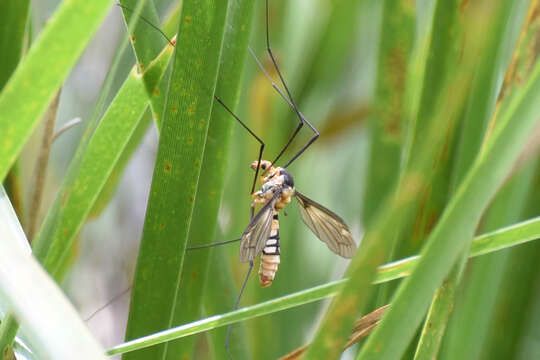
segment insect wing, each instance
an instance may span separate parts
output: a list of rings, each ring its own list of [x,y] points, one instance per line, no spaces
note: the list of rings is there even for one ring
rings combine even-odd
[[[253,260],[262,250],[270,234],[273,217],[273,212],[275,203],[281,194],[281,190],[279,188],[273,196],[255,216],[250,223],[242,235],[240,247],[240,262],[247,262]]]
[[[303,221],[320,240],[326,243],[331,251],[345,258],[352,258],[356,251],[356,244],[348,227],[340,217],[325,207],[319,204],[300,193],[296,191],[295,196],[300,206],[299,207]]]

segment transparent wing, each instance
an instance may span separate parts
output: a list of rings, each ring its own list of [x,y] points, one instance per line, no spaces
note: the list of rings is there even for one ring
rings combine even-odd
[[[267,239],[270,235],[273,216],[273,212],[275,203],[281,194],[281,189],[277,189],[273,196],[255,216],[247,227],[242,236],[240,246],[240,262],[247,262],[253,260],[263,249]]]
[[[295,196],[300,206],[299,207],[303,221],[320,240],[326,243],[330,250],[339,255],[345,258],[352,258],[356,251],[356,244],[348,227],[340,217],[325,207],[308,198],[304,195],[296,191]]]

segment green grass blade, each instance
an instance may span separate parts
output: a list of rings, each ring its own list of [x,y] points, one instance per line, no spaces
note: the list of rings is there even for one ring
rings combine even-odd
[[[511,270],[507,266],[511,251],[504,251],[495,253],[476,259],[470,263],[460,289],[458,301],[453,305],[455,309],[452,315],[444,345],[440,355],[440,359],[479,359],[489,328],[498,315],[494,313],[495,305],[504,273]],[[482,220],[482,228],[488,229],[520,220],[528,194],[532,191],[531,182],[534,168],[530,168],[515,177],[499,191]],[[514,297],[519,297],[520,293],[514,293]]]
[[[191,335],[223,326],[254,318],[310,303],[335,295],[346,283],[348,279],[343,279],[288,295],[221,315],[214,316],[145,337],[133,340],[117,346],[107,351],[110,355],[123,353],[136,350],[182,337]],[[475,238],[472,246],[471,257],[482,255],[535,240],[540,240],[540,216],[490,233],[481,235]],[[411,273],[420,258],[416,256],[381,266],[374,283],[381,283],[404,277]]]
[[[134,50],[140,72],[144,72],[154,58],[158,55],[162,48],[166,45],[167,41],[159,32],[151,27],[146,21],[157,26],[160,22],[153,0],[146,0],[141,9],[139,16],[144,17],[145,21],[139,18],[134,27],[129,33],[129,37]],[[120,2],[126,25],[130,24],[136,8],[140,2],[139,0],[121,0]],[[150,92],[154,89],[149,89]]]
[[[391,2],[385,1],[383,7],[383,20],[381,26],[381,41],[379,47],[378,72],[374,107],[370,121],[371,140],[370,145],[370,155],[363,210],[364,218],[364,224],[368,224],[382,202],[394,188],[398,179],[401,157],[401,147],[406,123],[403,112],[405,103],[404,99],[406,87],[405,81],[414,40],[415,24],[415,17],[414,8],[406,1]]]
[[[529,220],[492,232],[478,236],[472,242],[470,250],[469,257],[476,257],[505,249],[537,239],[540,234],[540,218],[534,218]],[[408,276],[414,269],[420,257],[418,256],[412,256],[386,264],[379,267],[379,271],[374,283],[380,283]]]
[[[413,47],[416,22],[416,15],[413,8],[405,1],[392,2],[384,1],[382,8],[382,16],[380,41],[378,59],[376,92],[369,123],[370,138],[371,136],[363,209],[363,222],[365,226],[369,226],[384,200],[396,186],[399,178],[401,158],[407,123],[405,102],[407,86],[407,73],[410,63]],[[387,284],[379,289],[377,306],[381,306],[387,303],[389,285]],[[387,260],[395,258],[390,254]]]
[[[507,174],[531,131],[536,124],[540,101],[540,63],[537,63],[534,71],[525,88],[516,95],[507,110],[501,113],[501,119],[485,149],[483,156],[479,157],[452,199],[438,224],[430,236],[422,252],[422,256],[414,272],[400,287],[390,309],[385,318],[362,350],[361,359],[380,358],[397,358],[402,354],[427,310],[430,298],[452,266],[460,253],[467,247],[483,211]]]
[[[4,189],[0,186],[0,232],[2,236],[0,243],[0,298],[15,315],[24,330],[32,340],[32,345],[36,358],[49,359],[105,359],[104,351],[90,333],[62,291],[32,256],[28,243],[6,195]]]
[[[119,354],[144,348],[149,346],[158,344],[185,336],[191,335],[219,327],[235,323],[258,316],[272,313],[323,299],[329,296],[335,295],[343,285],[344,281],[340,281],[310,289],[255,305],[247,307],[222,315],[217,315],[192,323],[184,325],[130,341],[108,350],[109,355]]]
[[[15,69],[19,61],[23,54],[26,27],[30,0],[22,0],[20,1],[4,1],[0,3],[0,54],[4,54],[0,58],[0,90],[2,89]]]
[[[521,25],[523,21],[528,0],[520,2],[512,2],[500,7],[493,20],[494,25],[489,38],[489,42],[482,54],[483,59],[477,69],[464,118],[462,122],[461,135],[452,172],[451,192],[460,183],[479,151],[489,122],[495,108],[495,103],[501,86],[499,80],[510,62],[509,56],[515,47]],[[447,278],[436,292],[427,317],[415,355],[415,359],[431,359],[437,357],[438,350],[451,313],[455,306],[455,300],[456,290],[461,280],[461,276],[469,253],[464,251]],[[476,306],[473,314],[487,313],[487,306]],[[484,289],[478,299],[483,298],[486,302],[490,302],[492,298]],[[463,341],[475,342],[472,335],[464,339]],[[478,283],[478,290],[490,281]],[[461,346],[462,349],[470,350],[469,346]],[[474,325],[479,323],[468,318]],[[479,335],[480,331],[475,331],[475,336]],[[504,266],[493,265],[499,269]],[[490,277],[495,278],[494,271]],[[510,223],[518,220],[513,218]],[[466,332],[460,331],[461,335]],[[479,328],[470,326],[469,328]]]
[[[62,188],[46,218],[41,231],[38,235],[34,248],[35,255],[54,276],[56,276],[76,236],[93,206],[107,179],[111,173],[135,130],[148,104],[146,89],[141,77],[134,68],[106,112],[86,145],[78,150],[75,159],[81,159],[71,165]],[[172,47],[168,46],[149,68],[147,72],[152,74],[154,86],[158,83],[160,76],[164,71],[172,52]]]
[[[161,78],[158,87],[151,90],[153,80],[150,72],[145,72],[143,76],[150,98],[151,112],[148,116],[144,116],[131,137],[122,154],[99,195],[88,217],[96,217],[100,215],[109,203],[117,188],[120,179],[124,171],[147,131],[153,118],[159,131],[161,127],[161,120],[168,76],[166,72]],[[140,40],[132,43],[135,54],[142,53],[138,56],[144,61],[146,46],[150,42],[152,47],[157,43],[165,42],[162,35],[142,20],[136,24],[136,30],[140,29],[145,36],[141,40],[140,36],[135,38]],[[171,23],[178,24],[171,18],[163,24],[164,28],[169,28]],[[148,9],[148,5],[142,9],[142,16],[146,16],[146,12],[154,13]],[[146,36],[146,33],[159,33],[160,40],[153,36]],[[169,37],[176,29],[173,31],[164,31]],[[147,64],[143,62],[143,68],[147,69]],[[175,12],[179,11],[180,7],[176,7]],[[157,19],[155,24],[159,23]],[[124,4],[129,7],[128,3]]]
[[[433,100],[440,96],[448,96],[445,85],[449,80],[451,68],[461,63],[461,53],[464,40],[466,36],[462,16],[460,12],[459,1],[437,1],[435,5],[433,16],[428,16],[427,34],[421,34],[431,40],[428,50],[419,37],[415,56],[426,56],[423,72],[419,68],[422,64],[421,59],[415,57],[409,80],[413,82],[410,86],[407,100],[408,124],[408,139],[405,149],[405,167],[410,162],[416,162],[422,150],[421,145],[424,140],[425,130],[431,126],[435,126],[436,119],[435,115],[439,110]],[[425,239],[439,218],[447,199],[447,192],[452,162],[452,156],[456,125],[448,128],[439,127],[439,131],[446,133],[444,140],[433,146],[433,167],[425,170],[422,176],[426,176],[429,172],[430,181],[426,182],[412,208],[414,215],[405,225],[397,240],[394,258],[407,256],[418,252]],[[424,73],[423,82],[418,81],[411,76]],[[465,87],[459,90],[465,92],[465,102],[468,95],[468,88]],[[452,121],[458,123],[461,119],[460,113]],[[419,99],[411,99],[415,94]]]
[[[173,326],[176,303],[181,287],[180,277],[198,183],[216,82],[228,2],[220,0],[203,2],[185,0],[183,4],[176,50],[160,138],[136,271],[126,335],[127,340],[138,337]],[[167,346],[164,345],[129,354],[126,358],[130,359],[163,358],[167,356]]]
[[[215,102],[212,109],[202,166],[188,239],[191,245],[209,244],[215,242],[217,220],[227,169],[228,152],[232,129],[237,123],[221,104]],[[238,102],[240,80],[243,72],[251,30],[251,21],[253,13],[254,3],[250,0],[243,0],[229,3],[226,28],[219,69],[219,74],[215,92],[222,101],[234,110]],[[176,308],[177,312],[173,321],[176,324],[188,323],[201,317],[204,289],[212,250],[191,252],[187,254],[183,267],[183,273],[182,290],[179,295]],[[178,358],[193,358],[193,348],[195,337],[174,342],[169,344],[168,354]],[[207,296],[212,297],[215,295],[208,292]],[[224,344],[215,344],[222,347]]]
[[[239,290],[235,284],[234,277],[226,257],[224,251],[216,249],[212,255],[211,261],[213,271],[208,273],[205,294],[211,294],[204,297],[204,304],[205,315],[227,313],[233,309]],[[237,324],[231,330],[231,339],[229,347],[229,351],[235,358],[246,359],[252,357],[248,340],[248,328],[243,324]],[[208,334],[208,338],[214,359],[223,359],[229,356],[224,346],[226,339],[226,329],[216,329]]]
[[[74,0],[69,3],[65,2],[61,4],[53,17],[30,49],[27,55],[8,82],[0,95],[0,181],[4,179],[9,169],[14,162],[29,136],[63,81],[66,77],[104,18],[111,4],[110,0],[99,0],[90,2],[85,0]]]
[[[487,359],[501,360],[511,358],[520,353],[522,359],[535,358],[539,351],[539,344],[527,340],[534,338],[529,334],[538,334],[538,287],[530,284],[540,284],[540,272],[538,266],[538,260],[540,256],[540,242],[535,242],[511,249],[508,261],[503,271],[503,278],[500,285],[494,309],[495,316],[491,319],[491,323],[483,345],[481,357]],[[528,216],[540,213],[539,200],[540,192],[534,190],[540,188],[540,168],[538,158],[534,167],[535,174],[532,184],[533,191],[529,192],[528,205],[524,215]],[[504,326],[500,326],[500,319],[504,319]]]
[[[133,155],[138,148],[143,138],[147,132],[152,121],[151,111],[148,107],[132,134],[122,153],[116,163],[105,183],[102,187],[88,215],[88,219],[96,218],[101,215],[113,197],[117,189],[120,180],[127,166]]]

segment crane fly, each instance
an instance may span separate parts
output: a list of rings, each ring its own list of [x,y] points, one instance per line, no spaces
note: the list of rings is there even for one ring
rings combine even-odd
[[[251,271],[254,259],[262,252],[259,274],[261,286],[266,287],[271,285],[280,262],[279,229],[279,212],[295,197],[298,202],[301,215],[304,222],[321,241],[325,242],[331,251],[345,258],[350,258],[355,254],[356,246],[349,229],[342,218],[322,205],[295,190],[293,176],[285,169],[304,153],[319,137],[319,133],[300,111],[284,79],[271,48],[269,30],[269,1],[265,0],[266,40],[266,50],[285,92],[274,82],[252,49],[248,47],[249,51],[260,69],[277,92],[293,110],[299,121],[295,130],[273,161],[262,160],[265,144],[218,96],[214,97],[232,117],[260,144],[258,158],[251,166],[255,173],[251,189],[252,198],[250,222],[240,238],[222,242],[198,246],[191,246],[186,249],[191,250],[216,246],[233,242],[240,241],[240,251],[239,258],[240,262],[250,262],[250,267],[235,307],[237,308],[239,300]],[[308,126],[314,134],[305,145],[281,167],[273,167],[289,147],[304,125]],[[261,190],[254,192],[257,179],[260,170],[262,170],[261,180],[262,186]],[[255,205],[264,205],[254,217],[253,213]]]
[[[272,284],[280,262],[279,211],[283,209],[291,202],[293,196],[298,202],[302,220],[321,241],[325,242],[331,251],[345,258],[350,258],[355,254],[356,244],[353,239],[350,230],[341,217],[296,190],[292,176],[285,168],[275,167],[267,159],[260,162],[254,161],[251,165],[252,169],[261,168],[267,176],[261,175],[262,189],[252,194],[253,201],[252,206],[259,204],[264,205],[251,221],[242,235],[240,246],[240,262],[251,262],[262,251],[259,273],[260,286],[266,287]]]

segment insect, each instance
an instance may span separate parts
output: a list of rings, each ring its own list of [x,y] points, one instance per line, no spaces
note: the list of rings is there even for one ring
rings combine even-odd
[[[240,240],[240,251],[239,258],[241,262],[250,262],[250,267],[237,300],[236,308],[253,266],[254,259],[262,252],[259,274],[260,284],[264,287],[270,286],[275,277],[280,261],[279,230],[279,212],[295,197],[298,201],[302,219],[317,237],[328,245],[329,249],[342,257],[351,258],[356,250],[356,244],[353,239],[350,230],[341,217],[295,190],[293,176],[285,169],[304,153],[319,137],[319,133],[300,111],[284,79],[270,46],[269,23],[269,1],[265,0],[266,40],[266,49],[286,94],[281,89],[272,79],[251,48],[248,49],[261,70],[281,97],[286,101],[298,117],[299,122],[292,135],[273,161],[262,160],[265,144],[232,110],[217,97],[216,99],[232,117],[236,119],[246,131],[260,143],[258,159],[250,165],[255,171],[251,192],[253,200],[251,206],[251,220],[241,238],[233,240],[206,245],[190,247],[186,250],[192,250],[225,244]],[[281,167],[274,166],[291,144],[304,125],[308,126],[314,134],[307,143]],[[261,190],[254,192],[257,179],[260,170],[262,170],[261,180],[262,186]],[[253,216],[255,205],[263,205],[259,212]]]
[[[260,168],[269,175],[261,177],[262,189],[252,194],[253,200],[252,206],[259,204],[264,205],[250,223],[242,235],[240,246],[240,261],[244,262],[251,261],[262,252],[259,274],[260,285],[266,287],[272,284],[280,262],[279,227],[279,211],[285,208],[291,201],[292,196],[298,201],[301,216],[304,222],[318,238],[327,244],[330,250],[343,257],[350,258],[355,254],[356,246],[349,229],[343,220],[336,214],[297,191],[294,186],[294,180],[286,168],[274,167],[267,159],[260,162],[256,161],[251,164],[252,169]]]

